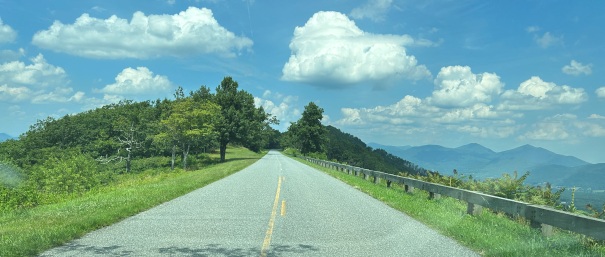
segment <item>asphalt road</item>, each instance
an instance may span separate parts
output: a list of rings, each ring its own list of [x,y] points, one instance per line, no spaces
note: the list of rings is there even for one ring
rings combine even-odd
[[[102,229],[90,233],[65,245],[45,252],[40,256],[479,256],[472,251],[441,235],[422,224],[363,193],[323,173],[284,156],[279,152],[271,151],[262,159],[242,171],[181,197]]]

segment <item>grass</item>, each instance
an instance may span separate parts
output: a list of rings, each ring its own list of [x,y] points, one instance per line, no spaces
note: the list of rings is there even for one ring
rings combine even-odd
[[[394,185],[388,189],[384,181],[379,185],[365,179],[319,166],[299,159],[299,161],[322,171],[362,191],[396,209],[422,222],[428,226],[472,249],[484,256],[605,256],[605,247],[584,236],[570,233],[565,231],[557,231],[553,237],[544,237],[539,230],[530,228],[524,221],[512,220],[503,214],[499,214],[484,210],[480,216],[471,216],[466,213],[466,203],[452,198],[444,197],[434,200],[429,200],[427,192],[417,190],[413,193],[406,193],[400,185]]]
[[[5,213],[0,213],[0,256],[33,256],[53,247],[58,246],[80,237],[89,232],[117,222],[125,218],[146,210],[228,176],[248,166],[261,158],[263,154],[254,153],[242,148],[229,148],[227,156],[227,162],[206,167],[199,170],[186,172],[180,171],[164,173],[151,170],[140,174],[127,176],[118,183],[89,192],[79,197],[55,204],[40,206],[30,209]]]

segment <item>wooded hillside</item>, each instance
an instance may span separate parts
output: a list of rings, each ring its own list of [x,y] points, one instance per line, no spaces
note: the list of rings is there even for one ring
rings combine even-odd
[[[193,168],[202,163],[208,163],[206,153],[216,150],[220,151],[220,161],[224,161],[227,144],[235,144],[257,151],[275,141],[275,130],[268,125],[278,122],[261,108],[255,108],[252,94],[237,88],[238,84],[227,76],[216,89],[216,93],[211,93],[210,89],[204,86],[186,96],[181,88],[176,90],[173,101],[168,99],[140,102],[124,101],[81,113],[57,118],[50,117],[39,121],[17,139],[0,143],[0,210],[34,206],[55,201],[73,194],[79,194],[112,181],[115,176],[124,173],[139,172],[149,169],[173,169],[178,165],[184,169]]]

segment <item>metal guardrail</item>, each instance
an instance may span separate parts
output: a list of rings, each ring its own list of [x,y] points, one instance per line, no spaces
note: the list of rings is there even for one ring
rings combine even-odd
[[[589,236],[598,240],[605,240],[605,220],[595,218],[562,211],[543,206],[536,205],[472,191],[423,181],[419,180],[371,170],[338,163],[303,157],[306,160],[324,167],[330,168],[358,176],[363,175],[365,179],[372,177],[375,183],[379,183],[381,179],[385,180],[388,188],[393,182],[403,184],[406,191],[411,192],[416,188],[429,192],[429,198],[436,198],[442,195],[447,196],[467,202],[467,213],[471,215],[476,215],[480,213],[483,208],[488,208],[494,211],[506,213],[515,217],[523,217],[530,221],[532,227],[541,229],[543,234],[547,236],[552,235],[554,227],[570,231]]]

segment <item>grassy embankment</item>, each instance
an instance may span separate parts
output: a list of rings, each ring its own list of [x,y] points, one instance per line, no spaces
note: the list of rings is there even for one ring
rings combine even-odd
[[[89,232],[111,224],[197,189],[239,171],[260,159],[264,155],[251,152],[243,148],[228,148],[227,162],[213,165],[194,171],[177,171],[168,173],[151,170],[140,173],[125,176],[111,185],[86,193],[81,196],[55,204],[40,206],[30,209],[5,213],[0,213],[0,256],[33,256],[45,250],[77,238]]]
[[[391,188],[387,188],[384,181],[380,184],[375,184],[371,181],[355,176],[325,168],[300,159],[296,159],[306,164],[322,171],[362,191],[396,209],[403,212],[445,235],[454,239],[484,256],[605,256],[605,247],[594,243],[594,241],[583,236],[563,231],[557,231],[554,236],[547,238],[543,236],[539,230],[530,228],[525,221],[510,219],[504,215],[485,211],[479,216],[471,216],[466,214],[466,203],[453,198],[443,197],[436,200],[429,200],[427,192],[417,190],[413,193],[406,193],[400,185],[395,185]]]

